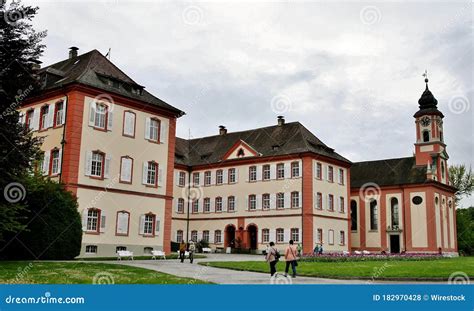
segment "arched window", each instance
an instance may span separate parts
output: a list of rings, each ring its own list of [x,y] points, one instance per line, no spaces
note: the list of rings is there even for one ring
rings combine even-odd
[[[370,202],[370,230],[378,230],[378,210],[377,201],[374,199],[373,198]]]
[[[442,178],[445,178],[445,168],[444,161],[441,161],[441,172]]]
[[[430,136],[429,131],[425,130],[424,132],[423,130],[423,142],[429,142],[430,138]]]
[[[357,204],[355,200],[351,200],[351,230],[353,231],[357,231]]]
[[[439,137],[441,142],[444,142],[443,133],[441,130],[439,133]]]
[[[399,208],[398,199],[396,198],[392,198],[391,201],[391,225],[392,229],[398,227],[399,225]]]

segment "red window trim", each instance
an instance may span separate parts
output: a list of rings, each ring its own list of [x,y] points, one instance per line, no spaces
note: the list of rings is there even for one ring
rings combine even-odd
[[[142,236],[144,237],[148,237],[152,238],[155,237],[156,221],[156,214],[152,213],[153,212],[149,212],[145,214],[145,219],[146,218],[146,216],[152,216],[153,219],[152,224],[152,234],[149,234],[144,232]],[[145,220],[144,218],[144,222]]]
[[[224,176],[223,172],[225,172],[221,169],[217,169],[219,170],[216,170],[216,185],[219,186],[224,184]],[[222,176],[222,183],[218,183],[218,173],[221,172]]]
[[[28,130],[29,130],[29,122],[32,122],[33,120],[32,118],[31,121],[29,115],[32,111],[34,115],[34,109],[32,108],[30,109],[28,109],[25,113],[25,129]]]
[[[334,211],[334,195],[330,194],[328,194],[328,201],[329,208],[328,210],[332,212]],[[329,199],[330,197],[331,199],[330,201]],[[330,204],[331,203],[333,204]]]
[[[45,104],[41,106],[40,109],[39,123],[38,132],[42,132],[47,130],[49,128],[43,128],[42,119],[44,113],[43,111],[45,107],[48,108],[48,115],[49,113],[49,105]]]
[[[178,173],[178,177],[177,186],[180,187],[185,187],[186,183],[186,175],[185,175],[186,173],[182,171],[179,171]],[[183,177],[184,183],[182,184],[180,183],[181,177],[180,179],[181,174],[184,174],[184,179]]]
[[[298,167],[299,168],[299,163],[298,161],[294,161],[290,163],[290,174],[291,178],[299,178],[301,175],[300,169],[299,171],[299,175],[298,176],[294,176],[293,171],[293,166],[295,163]]]
[[[317,174],[316,178],[319,180],[322,180],[322,176],[323,174],[322,169],[323,171],[322,164],[321,162],[317,162],[316,165],[317,167],[316,172],[316,174],[318,170],[317,170],[319,166],[319,177]]]
[[[119,183],[128,184],[132,184],[133,182],[133,175],[134,163],[134,159],[131,157],[127,155],[128,156],[121,156],[120,161],[119,178]],[[126,181],[124,181],[121,179],[122,167],[122,159],[125,158],[130,159],[132,160],[131,171],[131,180],[130,182]]]
[[[249,182],[256,182],[257,180],[257,166],[256,166],[252,165],[254,166],[249,166],[248,177]],[[255,168],[255,180],[252,180],[251,177],[251,169],[254,168]]]
[[[61,124],[57,125],[57,115],[59,103],[63,105],[63,115],[64,121],[66,117],[65,112],[64,105],[64,101],[62,100],[60,100],[56,102],[54,106],[54,113],[53,124],[53,128],[59,128],[63,126],[63,124]]]
[[[150,139],[146,139],[150,142],[159,144],[161,143],[160,139],[161,133],[161,120],[159,118],[155,117],[150,117],[150,124],[151,126],[151,121],[154,120],[158,122],[157,127],[157,138],[156,140]],[[149,130],[148,128],[147,130]]]
[[[204,177],[203,183],[205,187],[211,186],[212,184],[212,172],[210,171],[205,171],[203,174],[203,179]],[[206,178],[206,174],[209,173],[209,183],[207,183]]]
[[[321,203],[319,207],[318,208],[318,204],[316,201],[316,209],[319,210],[323,210],[323,197],[321,192],[317,192],[317,196],[316,200],[321,199],[320,202]]]
[[[184,208],[185,210],[184,205],[185,203],[183,198],[178,198],[178,209],[176,213],[180,214],[184,214]],[[183,205],[183,209],[180,213],[179,208],[179,203],[182,199]]]
[[[222,237],[222,230],[215,230],[214,233],[214,244],[223,244]],[[216,234],[218,231],[220,234],[219,233],[220,237],[220,241],[218,242],[216,242]]]
[[[346,244],[346,238],[345,231],[344,230],[340,230],[339,233],[340,237],[339,235],[339,245],[342,246]],[[342,234],[343,238],[343,243],[341,243],[341,232],[344,234]]]
[[[235,211],[235,196],[233,195],[231,195],[227,197],[227,212],[230,213],[234,213]],[[234,207],[232,211],[229,210],[229,205],[230,207],[229,201],[230,203],[230,198],[234,198]]]
[[[60,171],[60,166],[59,168],[59,172],[55,174],[52,174],[53,156],[52,156],[54,151],[58,151],[58,153],[60,149],[56,147],[50,150],[50,158],[48,166],[49,166],[48,175],[49,176],[54,177],[60,175],[61,169]]]
[[[276,166],[276,179],[279,180],[285,179],[286,175],[285,177],[285,169],[284,163],[277,163]],[[283,175],[284,177],[278,177],[278,169],[279,165],[282,166],[283,166]]]
[[[254,194],[249,194],[248,197],[248,209],[246,209],[250,212],[255,212],[257,209],[257,196]],[[252,196],[255,197],[255,208],[254,210],[250,209],[250,199]]]
[[[95,176],[91,175],[89,176],[91,179],[104,180],[105,164],[106,153],[103,152],[99,150],[92,151],[93,155],[94,153],[98,153],[102,155],[101,175],[102,176]],[[92,167],[92,157],[91,159],[91,169]]]
[[[222,213],[223,211],[223,201],[221,196],[217,196],[215,199],[215,212],[218,213]],[[219,211],[217,211],[217,199],[220,198],[221,200],[221,210]]]
[[[176,239],[177,241],[175,242],[179,242],[184,241],[184,231],[182,230],[177,230],[176,233],[177,233],[176,235]],[[178,240],[178,236],[180,232],[181,234],[181,241]]]
[[[295,194],[296,193],[298,197],[298,201],[299,201],[299,192],[297,191],[292,191],[290,194],[290,208],[295,209],[299,209],[300,207],[298,206],[294,207],[293,204],[293,194]],[[300,203],[301,203],[301,202],[297,202]]]
[[[136,132],[136,113],[130,110],[125,110],[123,113],[122,133],[122,136],[131,138],[135,138]],[[134,116],[133,136],[131,135],[125,134],[125,117],[126,113],[130,113],[134,115],[135,117]]]
[[[228,171],[227,178],[228,178],[227,182],[228,184],[232,184],[236,183],[236,169],[234,168],[229,168]],[[231,182],[230,177],[231,174],[230,173],[231,170],[234,170],[234,181]]]
[[[323,230],[322,228],[317,228],[317,232],[316,239],[319,232],[322,234],[320,234],[321,238],[319,242],[318,240],[317,243],[319,243],[323,244],[324,239]]]
[[[88,216],[87,214],[86,223],[86,231],[84,232],[85,234],[98,235],[100,234],[101,218],[101,209],[97,208],[88,208],[87,211],[87,213],[91,210],[97,211],[98,212],[97,229],[96,231],[91,231],[87,230],[87,226]]]
[[[345,184],[344,180],[345,182],[345,174],[343,169],[339,168],[338,171],[338,179],[340,179],[340,173],[342,169],[342,182],[338,180],[338,184],[340,185],[344,185]]]
[[[339,198],[339,204],[340,202],[338,209],[339,209],[339,213],[344,214],[345,212],[345,203],[344,205],[345,198],[341,196]],[[342,204],[342,212],[341,209],[341,202]]]
[[[328,167],[328,182],[333,183],[334,183],[334,167],[330,165]],[[330,174],[330,168],[332,168],[332,174]],[[331,176],[331,179],[329,179],[329,176]]]
[[[285,241],[284,232],[284,228],[276,228],[275,231],[275,244],[283,244],[285,243],[284,239]],[[278,233],[277,231],[279,230],[283,230],[283,241],[279,242],[278,241]]]
[[[148,164],[152,163],[156,165],[156,169],[155,178],[154,184],[147,184],[144,186],[148,187],[153,188],[158,188],[158,179],[159,169],[159,165],[156,161],[152,160],[147,162]]]
[[[270,181],[271,179],[271,166],[268,164],[264,164],[266,165],[262,165],[262,181]],[[267,167],[270,174],[269,175],[268,179],[265,179],[265,168]]]
[[[100,131],[107,132],[108,130],[108,124],[109,110],[109,106],[103,102],[98,102],[100,103],[96,103],[96,108],[94,112],[96,115],[97,111],[97,107],[98,105],[102,105],[105,106],[105,117],[104,128],[102,128],[95,126],[95,114],[94,117],[94,122],[93,129]]]
[[[130,212],[123,210],[121,211],[117,211],[116,216],[116,220],[115,235],[118,236],[129,236],[130,222]],[[128,215],[127,233],[126,234],[120,233],[117,232],[118,226],[118,214],[121,213],[127,213]]]

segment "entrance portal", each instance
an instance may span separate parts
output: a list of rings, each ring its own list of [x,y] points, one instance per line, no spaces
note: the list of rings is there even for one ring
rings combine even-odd
[[[257,249],[258,243],[258,237],[257,233],[258,231],[256,226],[254,225],[250,225],[247,227],[248,237],[248,244],[251,250],[252,249]]]
[[[393,253],[400,253],[400,236],[398,235],[390,235],[390,252]]]
[[[225,247],[229,247],[234,248],[235,246],[235,230],[236,230],[234,225],[227,225],[226,229],[225,230]]]

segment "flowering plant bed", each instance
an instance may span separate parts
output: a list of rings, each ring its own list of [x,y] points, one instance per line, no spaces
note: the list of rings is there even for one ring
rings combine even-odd
[[[319,255],[308,254],[301,256],[301,261],[308,262],[339,262],[362,261],[387,261],[391,260],[404,261],[418,261],[431,260],[446,259],[447,257],[437,254],[424,253],[410,254],[354,254],[332,253],[328,253]]]

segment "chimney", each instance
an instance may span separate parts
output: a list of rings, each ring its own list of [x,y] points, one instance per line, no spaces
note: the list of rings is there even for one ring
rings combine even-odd
[[[279,116],[277,117],[278,125],[279,126],[281,126],[285,124],[285,121],[284,116]]]
[[[71,59],[77,57],[79,48],[72,46],[74,47],[70,47],[69,50],[69,59]]]
[[[225,135],[227,132],[227,130],[225,126],[221,125],[219,127],[219,135]]]

